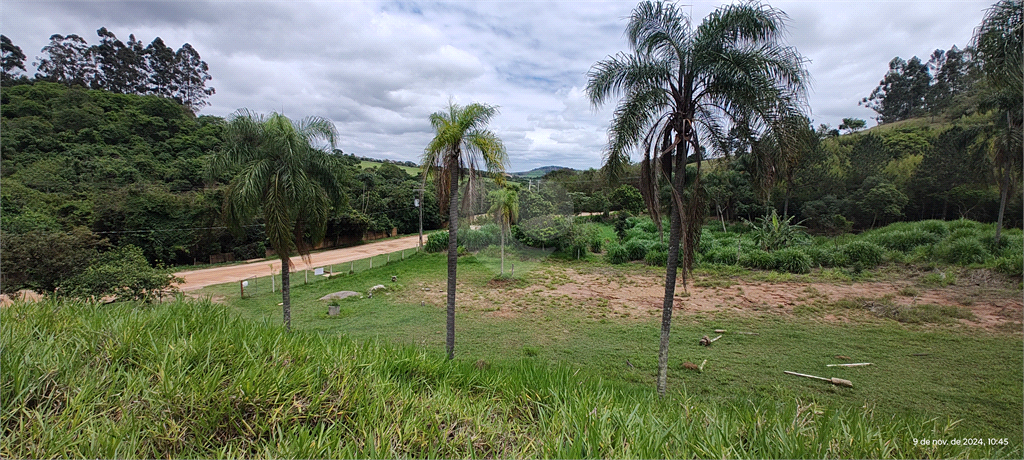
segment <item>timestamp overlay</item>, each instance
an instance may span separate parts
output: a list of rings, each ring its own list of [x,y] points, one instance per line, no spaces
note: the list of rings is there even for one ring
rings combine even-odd
[[[957,437],[955,438],[937,438],[933,439],[925,438],[914,438],[913,442],[915,446],[1005,446],[1009,445],[1009,439],[1006,437]]]

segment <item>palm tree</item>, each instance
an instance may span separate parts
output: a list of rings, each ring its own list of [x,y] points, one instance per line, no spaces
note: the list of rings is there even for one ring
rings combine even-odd
[[[480,161],[499,183],[503,180],[507,157],[503,143],[496,135],[485,127],[497,112],[497,107],[476,103],[462,107],[451,101],[447,110],[437,111],[429,117],[436,134],[425,149],[422,162],[425,173],[433,175],[441,204],[448,203],[449,223],[447,314],[446,322],[447,326],[446,347],[449,360],[454,358],[454,323],[457,259],[458,185],[464,169],[468,172],[469,183],[474,182]]]
[[[633,53],[620,53],[598,62],[588,74],[587,92],[595,108],[615,96],[623,96],[611,121],[605,169],[615,178],[617,168],[629,163],[630,149],[642,150],[641,171],[641,191],[654,221],[660,220],[659,180],[668,181],[671,189],[669,246],[663,308],[657,389],[664,396],[667,371],[667,352],[681,240],[684,289],[705,213],[701,173],[704,145],[723,145],[728,123],[742,121],[757,132],[781,132],[778,121],[800,114],[798,108],[805,91],[806,72],[801,56],[792,48],[781,44],[785,17],[783,12],[758,3],[721,6],[694,29],[688,16],[675,4],[645,0],[634,9],[625,32]]]
[[[223,215],[229,225],[237,231],[258,216],[262,217],[270,245],[281,260],[284,327],[290,331],[291,314],[289,272],[290,256],[296,253],[308,260],[310,250],[324,238],[329,212],[342,194],[334,173],[335,161],[331,154],[337,134],[332,122],[322,118],[310,117],[296,123],[277,112],[265,117],[242,108],[230,117],[225,130],[226,148],[213,157],[212,170],[216,174],[238,170],[226,190]],[[326,143],[326,149],[317,144]]]
[[[510,229],[511,224],[519,219],[519,192],[518,187],[506,187],[492,192],[491,193],[492,206],[490,212],[499,224],[501,233],[501,277],[504,277],[505,245],[505,238]]]
[[[995,135],[988,143],[988,149],[995,165],[997,180],[1000,190],[1000,202],[995,239],[995,244],[999,244],[1006,202],[1011,189],[1017,181],[1014,176],[1020,171],[1022,142],[1022,126],[1024,119],[1024,43],[1024,4],[1019,0],[1001,0],[987,11],[982,23],[976,30],[973,38],[975,51],[986,79],[985,100],[981,108],[996,109]]]

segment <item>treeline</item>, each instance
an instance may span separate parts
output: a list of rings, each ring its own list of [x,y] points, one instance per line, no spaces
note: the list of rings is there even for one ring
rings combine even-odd
[[[209,172],[209,157],[223,147],[223,118],[195,115],[176,101],[154,95],[129,95],[41,81],[6,87],[0,94],[0,150],[3,156],[0,177],[0,233],[3,291],[12,292],[23,288],[51,291],[88,266],[100,254],[116,248],[138,247],[150,264],[178,265],[209,261],[211,255],[229,253],[236,261],[265,256],[265,235],[259,222],[237,235],[227,230],[221,218],[223,187],[231,177],[212,177]],[[332,214],[326,240],[335,243],[357,241],[367,231],[384,232],[396,227],[402,232],[416,232],[420,216],[414,205],[422,180],[391,164],[360,170],[360,159],[337,151],[342,166],[335,172],[347,198]],[[431,230],[441,225],[435,194],[429,182],[424,198],[424,227]]]
[[[96,31],[100,42],[90,46],[84,38],[75,34],[50,36],[50,43],[41,49],[42,56],[34,64],[37,69],[33,80],[60,83],[65,85],[104,90],[120,94],[155,95],[173,99],[194,113],[208,104],[207,98],[216,92],[214,88],[205,86],[211,78],[208,65],[193,46],[185,42],[176,52],[158,36],[146,46],[131,34],[126,44],[104,27]],[[33,81],[20,72],[27,72],[24,52],[6,36],[0,36],[0,47],[3,73],[0,82],[4,87]]]

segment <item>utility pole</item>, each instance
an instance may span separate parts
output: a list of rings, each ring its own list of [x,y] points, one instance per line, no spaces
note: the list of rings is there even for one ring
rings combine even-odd
[[[418,247],[421,251],[423,247],[423,197],[425,188],[418,188],[413,191],[420,191],[420,198],[415,200],[415,205],[419,209],[419,245]]]

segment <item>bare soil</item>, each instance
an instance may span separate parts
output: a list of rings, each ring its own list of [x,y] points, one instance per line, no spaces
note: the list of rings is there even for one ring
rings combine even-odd
[[[1021,292],[1006,277],[983,270],[974,270],[959,277],[956,285],[939,288],[922,286],[913,278],[905,280],[849,283],[835,282],[767,282],[728,278],[698,278],[684,291],[680,283],[675,292],[674,308],[677,314],[726,312],[742,315],[778,314],[783,315],[799,314],[801,308],[814,309],[816,318],[830,322],[847,322],[860,313],[870,314],[866,308],[861,312],[834,307],[833,303],[842,300],[856,300],[865,305],[882,302],[900,306],[923,305],[954,306],[970,310],[975,315],[973,320],[959,319],[962,324],[992,330],[1021,330],[1024,317],[1024,303]],[[472,287],[459,283],[459,306],[485,312],[496,317],[514,317],[545,312],[549,306],[579,311],[590,316],[643,319],[660,315],[665,292],[663,278],[654,275],[626,274],[614,269],[589,269],[584,273],[571,268],[542,270],[530,274],[529,283],[512,283],[508,281],[489,281],[486,288]],[[446,301],[443,283],[425,283],[409,295],[442,307]]]

